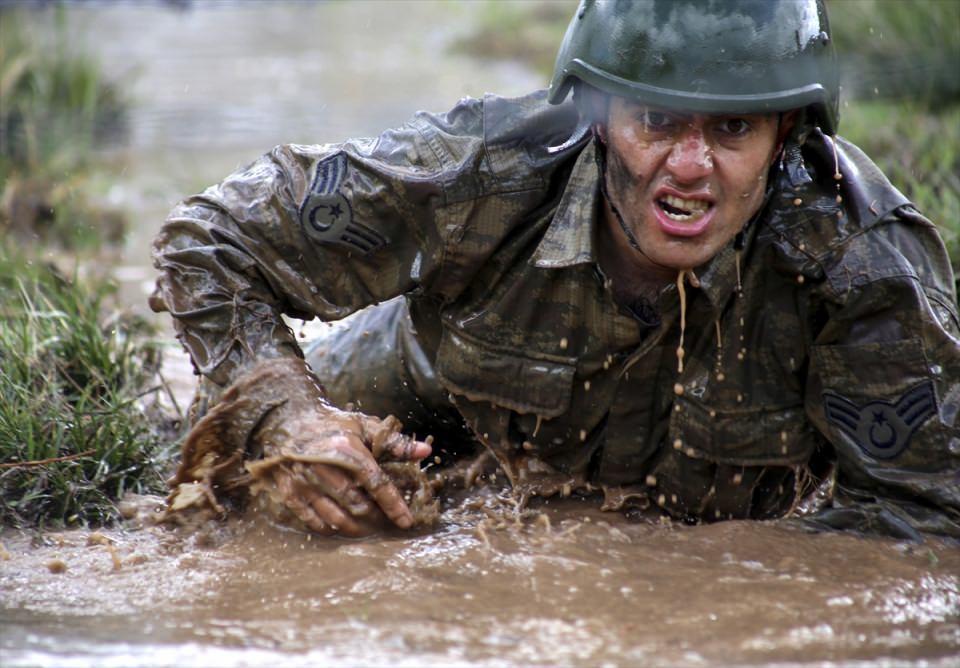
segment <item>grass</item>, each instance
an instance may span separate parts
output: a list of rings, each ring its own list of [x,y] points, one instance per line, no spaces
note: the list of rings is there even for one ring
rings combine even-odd
[[[108,522],[116,517],[115,503],[127,492],[155,492],[163,489],[162,478],[169,457],[154,421],[145,413],[146,398],[160,390],[156,384],[159,355],[145,321],[110,311],[107,306],[112,289],[106,281],[69,279],[49,264],[31,261],[4,245],[0,250],[0,293],[6,296],[0,304],[0,523],[17,526]]]
[[[125,228],[121,216],[98,205],[91,193],[92,148],[123,132],[128,104],[117,84],[103,80],[99,64],[77,49],[70,38],[62,5],[39,16],[57,21],[56,39],[47,45],[25,16],[29,9],[8,6],[0,7],[0,232],[26,239],[35,239],[67,248],[95,249],[102,241],[119,241]]]
[[[162,491],[167,457],[159,431],[162,422],[144,409],[156,388],[159,353],[144,322],[111,309],[112,288],[106,280],[67,278],[49,263],[31,259],[42,257],[42,245],[90,254],[123,237],[125,218],[98,205],[92,185],[96,171],[93,149],[123,128],[127,103],[118,87],[102,78],[100,65],[72,46],[62,5],[43,11],[5,5],[0,10],[0,296],[0,523],[18,527],[107,522],[117,517],[116,502],[127,492]],[[36,19],[57,22],[56,39],[47,44],[34,28]]]
[[[841,60],[845,97],[863,101],[881,100],[909,102],[912,111],[937,110],[960,103],[960,4],[956,0],[827,0],[832,32]]]
[[[881,102],[850,103],[841,115],[841,133],[866,151],[877,163],[887,176],[925,215],[938,224],[952,259],[955,274],[960,278],[960,105],[954,105],[937,114],[927,113],[910,105]]]

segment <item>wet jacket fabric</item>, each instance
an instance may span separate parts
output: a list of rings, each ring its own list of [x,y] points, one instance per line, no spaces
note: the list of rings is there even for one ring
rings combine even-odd
[[[770,199],[748,229],[742,252],[730,245],[696,271],[700,287],[687,284],[684,370],[679,371],[680,295],[676,284],[664,288],[655,303],[618,304],[596,258],[594,242],[600,201],[596,147],[578,126],[573,106],[547,106],[542,91],[520,99],[464,99],[446,115],[418,114],[409,124],[375,138],[318,146],[284,145],[174,210],[155,241],[154,257],[161,274],[152,305],[170,312],[198,371],[222,387],[246,373],[257,358],[302,354],[282,316],[338,320],[362,308],[404,297],[369,311],[310,358],[337,401],[356,401],[361,411],[394,413],[417,428],[467,426],[474,437],[494,452],[516,486],[547,478],[595,485],[659,505],[676,518],[704,519],[777,516],[791,512],[817,486],[833,500],[816,522],[914,535],[917,529],[960,536],[960,324],[949,260],[934,225],[917,212],[854,145],[813,132],[801,148],[792,144],[772,174]]]

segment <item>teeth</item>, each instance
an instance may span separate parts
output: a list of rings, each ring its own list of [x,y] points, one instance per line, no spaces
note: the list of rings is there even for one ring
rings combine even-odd
[[[672,208],[681,211],[676,213],[664,209],[664,213],[670,218],[677,221],[687,221],[699,217],[709,209],[710,205],[707,201],[681,198],[671,195],[665,195],[660,202],[667,204]]]

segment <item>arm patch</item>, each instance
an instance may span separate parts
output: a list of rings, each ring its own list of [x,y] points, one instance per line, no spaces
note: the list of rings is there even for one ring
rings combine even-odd
[[[307,237],[316,243],[324,245],[337,245],[365,255],[378,249],[387,243],[387,239],[379,232],[354,220],[350,202],[339,190],[347,173],[348,165],[346,156],[342,151],[318,162],[312,184],[299,208],[299,217],[302,228]]]
[[[937,412],[936,398],[932,381],[927,380],[907,390],[894,402],[882,400],[872,401],[862,406],[833,391],[825,391],[823,395],[825,414],[828,422],[851,438],[863,452],[877,459],[891,459],[902,453],[908,446],[913,435],[922,424]]]

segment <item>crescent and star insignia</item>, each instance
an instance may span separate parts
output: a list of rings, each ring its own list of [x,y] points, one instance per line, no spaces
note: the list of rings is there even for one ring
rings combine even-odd
[[[866,454],[879,459],[890,459],[896,457],[906,449],[912,436],[926,420],[937,413],[936,398],[932,381],[928,380],[907,390],[895,401],[876,400],[861,406],[833,391],[825,391],[823,395],[826,418],[834,426],[851,438]]]
[[[299,209],[299,218],[305,234],[314,242],[327,245],[337,245],[365,254],[375,251],[387,243],[387,239],[376,230],[354,220],[350,201],[339,191],[348,170],[348,162],[345,154],[341,152],[329,157],[318,163],[312,184]]]

